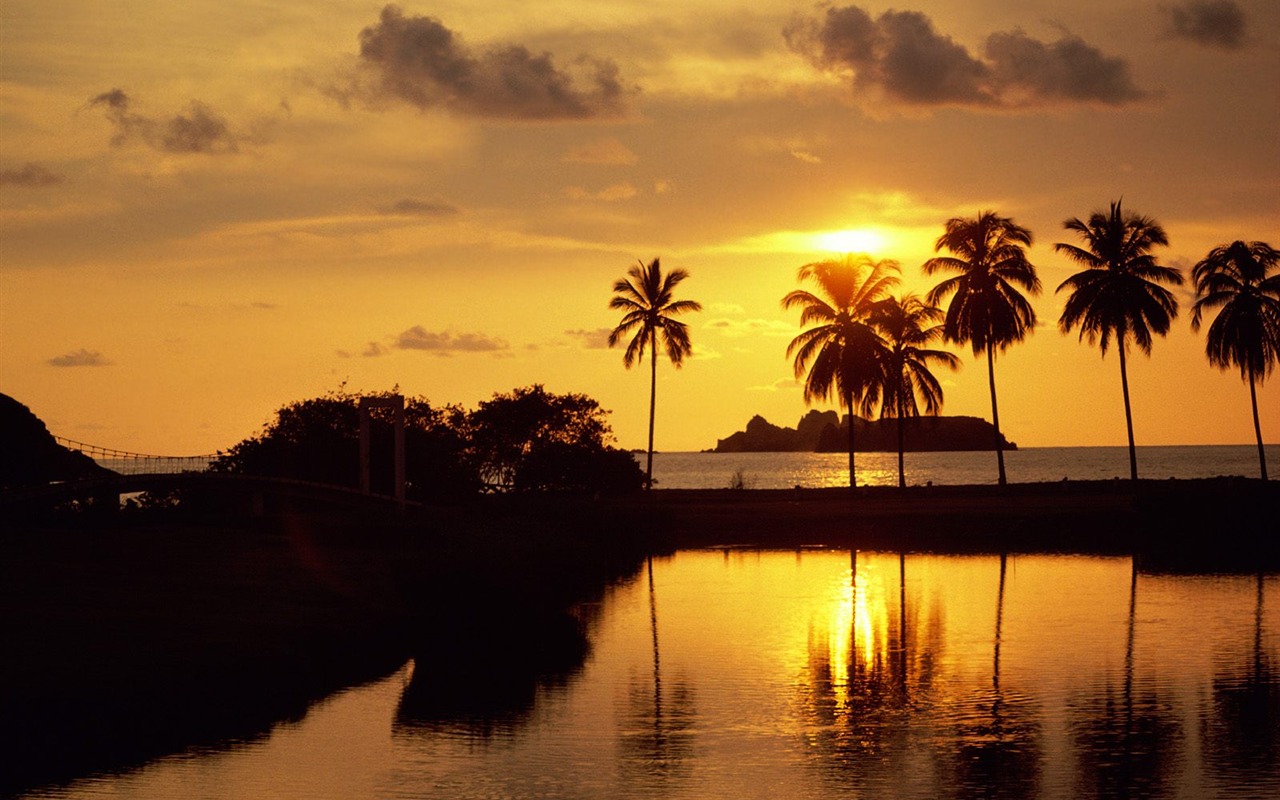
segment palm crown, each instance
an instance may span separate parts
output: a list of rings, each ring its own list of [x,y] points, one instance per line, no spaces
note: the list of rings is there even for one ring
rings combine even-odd
[[[812,281],[820,294],[801,289],[790,292],[781,301],[785,309],[801,308],[800,325],[815,325],[801,332],[787,347],[787,356],[793,358],[796,378],[805,378],[804,393],[806,402],[835,398],[860,400],[865,410],[875,406],[878,388],[875,376],[878,353],[885,345],[868,321],[876,306],[898,283],[898,278],[890,274],[899,271],[898,262],[890,260],[873,261],[869,256],[859,255],[803,265],[797,273],[798,281]]]
[[[944,336],[948,341],[969,342],[975,355],[992,346],[1001,350],[1025,337],[1036,323],[1035,311],[1021,292],[1038,295],[1042,286],[1023,249],[1032,243],[1031,231],[990,211],[984,211],[974,218],[952,218],[945,223],[945,232],[934,245],[937,250],[949,250],[953,255],[930,258],[921,267],[926,275],[947,271],[960,273],[941,282],[927,294],[927,303],[935,305],[952,296],[944,321]]]
[[[1095,212],[1085,221],[1075,218],[1065,221],[1064,227],[1079,234],[1085,246],[1057,243],[1054,249],[1088,268],[1067,278],[1055,291],[1071,290],[1059,321],[1059,327],[1065,333],[1079,325],[1081,338],[1092,344],[1096,341],[1104,355],[1114,335],[1123,347],[1131,339],[1146,355],[1152,351],[1152,333],[1165,335],[1178,311],[1177,299],[1161,283],[1180,285],[1184,280],[1178,270],[1158,265],[1151,251],[1156,245],[1168,245],[1164,230],[1149,217],[1123,212],[1120,201],[1111,204],[1108,212]]]
[[[624,365],[629,368],[644,356],[647,347],[656,347],[659,339],[673,365],[680,368],[684,359],[693,352],[687,324],[673,318],[677,314],[702,310],[698,302],[686,300],[672,300],[675,287],[689,276],[685,269],[673,269],[663,276],[659,261],[656,257],[647,265],[640,263],[628,270],[628,277],[615,282],[609,308],[626,312],[622,319],[609,335],[608,343],[611,348],[627,336],[633,334],[624,354]]]
[[[1280,359],[1280,271],[1280,252],[1261,241],[1249,242],[1237,241],[1214,249],[1192,269],[1197,297],[1192,309],[1191,328],[1198,331],[1205,309],[1220,308],[1207,333],[1206,352],[1211,363],[1220,368],[1239,367],[1242,378],[1264,380]]]
[[[941,385],[929,369],[931,364],[943,365],[955,370],[961,362],[955,355],[947,351],[931,349],[929,345],[942,338],[943,330],[939,323],[944,315],[940,308],[923,303],[916,295],[908,294],[900,298],[890,298],[877,304],[870,320],[884,338],[885,346],[882,356],[881,373],[884,393],[882,416],[897,417],[898,451],[898,483],[901,488],[906,486],[904,461],[905,441],[904,418],[920,416],[919,399],[923,400],[926,413],[935,414],[941,410],[943,393]]]
[[[899,298],[891,298],[878,304],[872,316],[872,322],[881,333],[886,343],[885,359],[884,416],[911,417],[920,415],[918,399],[923,400],[925,413],[936,414],[942,408],[942,386],[929,370],[930,363],[954,369],[960,365],[959,359],[951,352],[927,347],[942,338],[943,330],[939,322],[945,317],[941,309],[926,304],[912,293]]]
[[[899,263],[890,259],[875,261],[865,255],[852,256],[807,264],[799,269],[797,277],[800,282],[813,282],[818,293],[800,289],[788,293],[781,302],[785,309],[800,308],[800,324],[815,326],[803,331],[788,344],[787,356],[794,359],[795,377],[804,379],[805,402],[836,397],[845,404],[849,417],[848,439],[850,487],[856,486],[855,457],[855,403],[866,413],[875,407],[882,384],[879,375],[885,344],[869,321],[876,306],[898,283]]]

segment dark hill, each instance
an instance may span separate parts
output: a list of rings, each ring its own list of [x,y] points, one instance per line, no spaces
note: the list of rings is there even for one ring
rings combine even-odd
[[[36,485],[57,481],[72,480],[110,472],[85,455],[59,445],[41,420],[32,413],[25,405],[6,395],[0,393],[0,488]]]
[[[778,427],[756,414],[748,423],[745,429],[717,441],[714,452],[840,452],[847,451],[848,421],[840,419],[836,412],[811,410],[799,420],[796,428]],[[905,450],[910,452],[988,450],[994,449],[995,434],[993,426],[979,418],[965,416],[912,418],[905,421]],[[867,420],[857,417],[854,443],[858,451],[897,452],[897,421],[893,419]],[[1017,450],[1016,445],[1001,436],[1002,449]]]

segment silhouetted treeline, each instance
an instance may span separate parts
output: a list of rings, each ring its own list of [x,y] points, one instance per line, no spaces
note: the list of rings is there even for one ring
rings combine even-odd
[[[487,490],[622,493],[640,489],[644,476],[631,454],[615,448],[605,412],[594,399],[581,394],[555,394],[535,385],[496,395],[471,411],[456,405],[434,406],[423,396],[405,399],[405,450],[408,498],[423,500],[461,498]],[[359,396],[341,389],[320,397],[284,405],[260,433],[237,444],[214,460],[214,471],[299,479],[352,487],[359,485]],[[374,408],[371,412],[371,486],[374,492],[392,494],[394,431],[390,410]]]

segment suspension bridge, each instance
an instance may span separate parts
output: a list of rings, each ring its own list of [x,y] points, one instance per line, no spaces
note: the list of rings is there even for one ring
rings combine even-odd
[[[255,513],[261,513],[265,497],[283,497],[313,503],[384,507],[392,503],[401,509],[422,504],[407,502],[402,495],[392,496],[371,492],[366,484],[360,488],[287,478],[229,473],[210,470],[219,453],[179,456],[147,454],[98,445],[54,435],[55,442],[62,447],[90,457],[103,471],[75,479],[0,490],[0,508],[51,507],[70,502],[91,499],[101,506],[118,507],[121,496],[142,493],[161,495],[187,489],[210,489],[249,498]]]
[[[55,435],[54,439],[59,445],[92,458],[100,466],[122,475],[201,473],[206,472],[219,453],[185,456],[169,456],[145,454],[115,449],[82,442]]]

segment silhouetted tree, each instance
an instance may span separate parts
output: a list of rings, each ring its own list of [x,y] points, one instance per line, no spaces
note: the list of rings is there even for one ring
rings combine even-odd
[[[937,306],[943,298],[951,297],[944,322],[944,340],[971,344],[975,355],[985,351],[987,356],[999,485],[1006,485],[1006,477],[994,374],[994,354],[1023,339],[1033,330],[1036,320],[1035,311],[1020,291],[1035,295],[1040,292],[1041,284],[1023,249],[1032,243],[1031,231],[990,211],[982,211],[974,218],[952,218],[945,223],[945,232],[935,243],[935,251],[949,250],[953,255],[930,258],[922,266],[924,273],[955,272],[960,274],[942,281],[927,294],[926,302]]]
[[[1207,331],[1206,350],[1210,363],[1224,370],[1233,365],[1239,367],[1242,377],[1249,385],[1253,419],[1262,479],[1267,480],[1268,476],[1257,405],[1256,385],[1263,382],[1280,359],[1280,271],[1280,252],[1261,241],[1248,242],[1237,241],[1214,249],[1192,269],[1197,296],[1192,312],[1192,329],[1199,330],[1204,310],[1211,308],[1220,309]]]
[[[262,432],[222,452],[210,467],[215,471],[306,480],[350,487],[359,486],[359,395],[340,389],[321,397],[291,403],[277,410],[275,419],[264,425]],[[445,497],[475,492],[480,485],[460,427],[466,411],[456,406],[433,407],[425,398],[407,398],[405,413],[406,477],[414,497]],[[392,424],[381,410],[373,410],[371,435],[376,452],[391,452]],[[378,458],[371,465],[374,486],[390,486],[391,460]]]
[[[651,357],[651,391],[645,484],[647,489],[652,489],[652,465],[656,395],[656,374],[657,352],[660,339],[670,361],[678,369],[692,350],[687,325],[673,318],[678,314],[702,310],[700,304],[695,301],[673,299],[675,287],[689,276],[686,270],[673,269],[664,276],[661,270],[659,259],[655,258],[647,265],[639,263],[628,271],[628,277],[615,282],[609,308],[626,312],[619,323],[610,334],[608,341],[610,348],[630,335],[624,355],[624,367],[629,368],[643,358],[647,347]]]
[[[898,263],[890,259],[876,261],[865,255],[849,255],[841,259],[810,263],[799,268],[797,278],[801,283],[811,280],[820,294],[801,289],[788,293],[781,302],[784,309],[801,308],[800,326],[816,325],[801,332],[788,344],[787,356],[794,359],[795,377],[805,377],[804,396],[806,402],[835,397],[844,404],[849,416],[848,444],[850,489],[856,486],[855,455],[855,433],[856,411],[859,407],[867,413],[876,405],[880,390],[880,363],[887,346],[869,321],[876,304],[885,299],[898,282],[898,278],[890,274],[900,271]]]
[[[1108,212],[1096,211],[1085,222],[1076,217],[1065,221],[1064,228],[1077,233],[1084,243],[1084,247],[1063,243],[1055,243],[1055,249],[1087,268],[1065,280],[1055,291],[1071,290],[1059,321],[1059,328],[1064,334],[1079,325],[1080,339],[1098,343],[1104,357],[1113,336],[1117,341],[1128,439],[1131,480],[1138,477],[1125,353],[1131,340],[1146,355],[1150,356],[1153,332],[1165,336],[1178,312],[1177,299],[1161,283],[1181,285],[1184,279],[1178,270],[1157,264],[1151,251],[1155,246],[1169,244],[1165,232],[1153,219],[1133,213],[1123,213],[1120,200],[1111,204]]]
[[[464,433],[483,480],[492,486],[518,491],[541,491],[550,490],[624,492],[638,489],[642,483],[639,468],[630,454],[610,446],[613,436],[606,419],[607,412],[594,400],[582,394],[556,394],[548,392],[539,384],[496,395],[467,416]]]
[[[931,363],[955,370],[961,361],[951,352],[927,348],[930,344],[942,338],[942,326],[934,324],[943,318],[942,309],[924,304],[915,294],[908,294],[900,298],[890,298],[877,304],[870,320],[888,345],[882,360],[883,383],[882,417],[895,417],[897,421],[899,487],[905,487],[904,454],[905,449],[904,418],[920,416],[918,398],[923,401],[925,412],[932,415],[940,411],[943,400],[942,387],[929,369]]]

